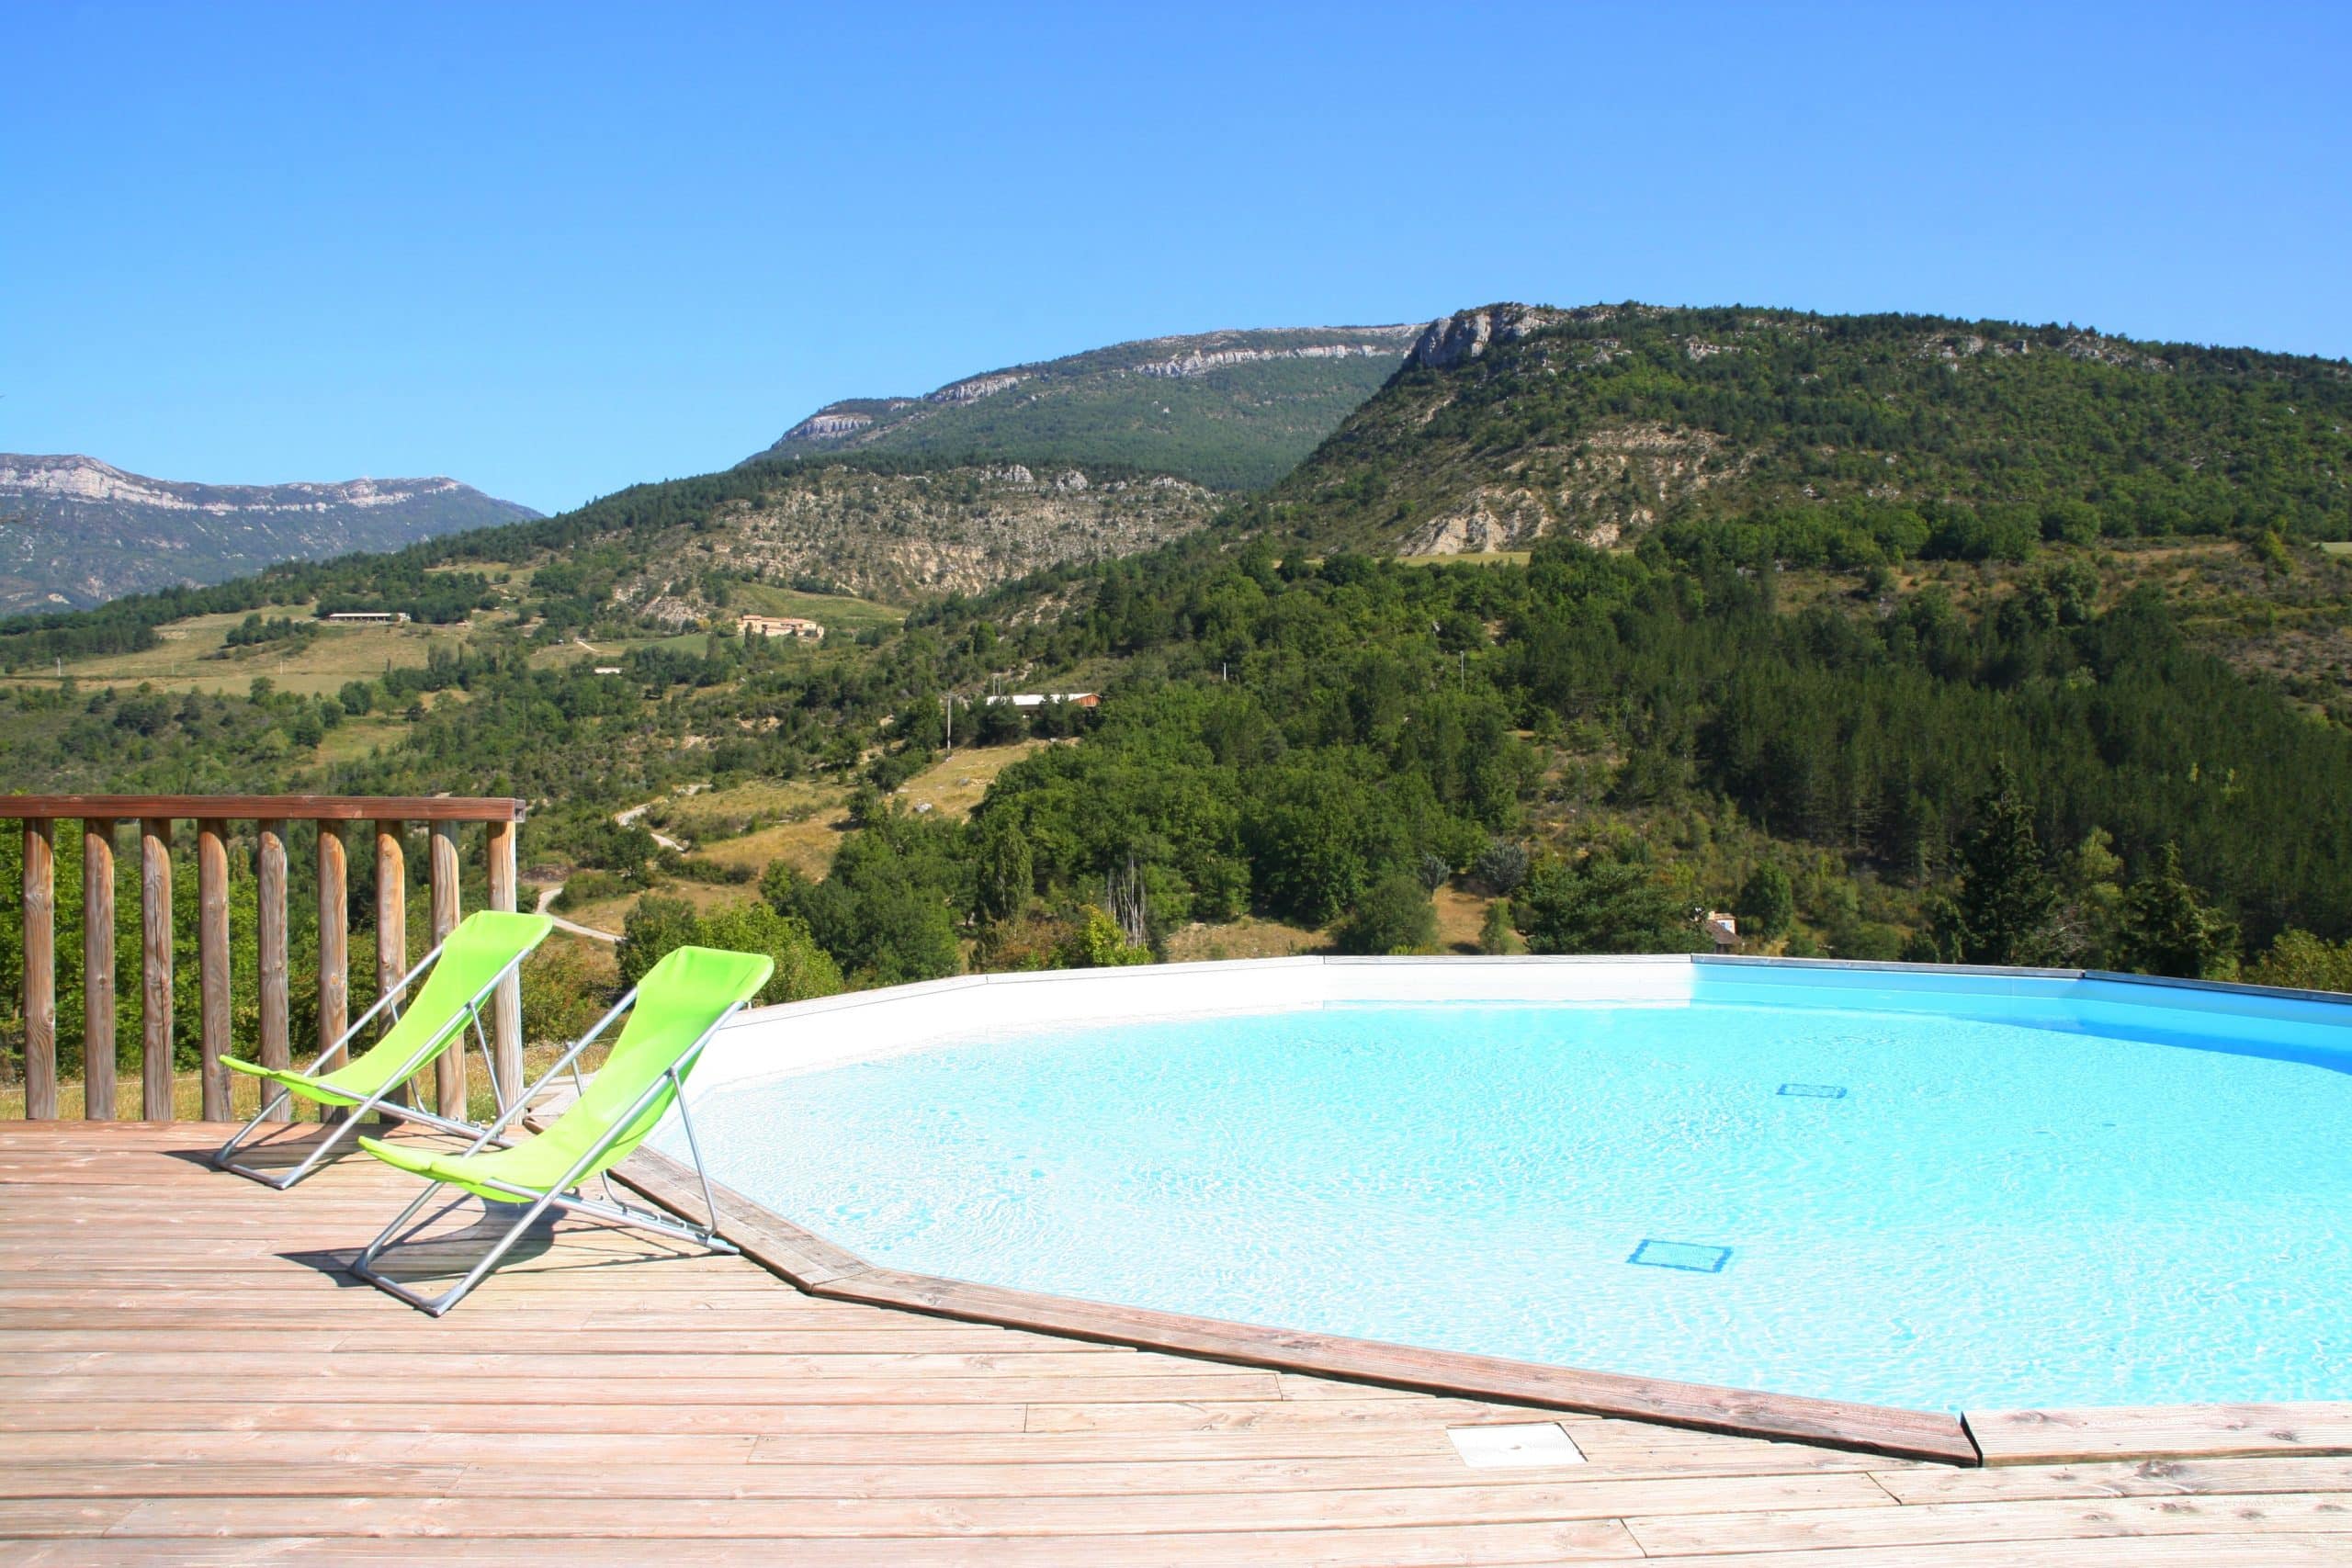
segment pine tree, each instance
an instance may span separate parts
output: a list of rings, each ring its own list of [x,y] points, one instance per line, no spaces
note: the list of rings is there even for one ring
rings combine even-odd
[[[2027,810],[2007,763],[1996,768],[1993,788],[1977,803],[1978,824],[1962,843],[1960,891],[1954,908],[1961,957],[1973,964],[2014,964],[2047,962],[2052,943],[2058,893]]]
[[[2115,946],[2115,962],[2132,971],[2188,978],[2227,979],[2237,973],[2238,927],[2225,914],[2202,903],[2181,874],[2177,845],[2165,844],[2154,871],[2135,882],[2123,897]]]

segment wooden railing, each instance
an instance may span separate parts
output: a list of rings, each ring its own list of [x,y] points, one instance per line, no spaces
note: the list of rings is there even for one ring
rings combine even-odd
[[[323,1050],[345,1032],[349,1021],[347,836],[352,823],[374,824],[378,994],[395,987],[408,968],[404,827],[413,821],[429,824],[429,929],[436,944],[460,919],[458,825],[486,822],[488,902],[496,910],[516,908],[516,832],[525,803],[509,798],[145,795],[0,795],[0,819],[17,818],[23,827],[24,1115],[40,1121],[58,1116],[55,838],[59,820],[82,822],[85,1112],[92,1120],[112,1119],[116,1103],[115,855],[119,823],[138,825],[142,924],[141,1115],[152,1122],[174,1118],[172,839],[175,820],[193,820],[196,830],[201,1114],[205,1121],[231,1120],[230,1073],[220,1063],[231,1046],[230,823],[255,823],[257,1036],[251,1048],[264,1066],[290,1064],[287,852],[289,822],[317,823],[318,1043]],[[519,985],[511,976],[493,998],[492,1041],[498,1082],[521,1082],[522,1047]],[[467,1089],[462,1040],[435,1061],[434,1099],[444,1116],[466,1115]]]

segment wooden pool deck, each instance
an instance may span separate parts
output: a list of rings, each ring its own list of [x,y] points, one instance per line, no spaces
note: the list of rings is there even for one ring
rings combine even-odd
[[[1403,1565],[1665,1560],[1691,1568],[1916,1568],[1924,1564],[2352,1564],[2352,1457],[2294,1456],[1971,1469],[1354,1384],[806,1296],[745,1259],[694,1255],[639,1235],[569,1222],[438,1322],[350,1279],[341,1266],[414,1189],[393,1170],[352,1157],[283,1195],[200,1164],[220,1130],[200,1125],[0,1123],[0,1562],[17,1564],[325,1562],[885,1565]],[[1544,1469],[1470,1469],[1446,1436],[1452,1427],[1556,1418],[1589,1462]]]

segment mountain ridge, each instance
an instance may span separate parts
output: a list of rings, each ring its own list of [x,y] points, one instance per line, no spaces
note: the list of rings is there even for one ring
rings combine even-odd
[[[1275,481],[1400,364],[1422,323],[1226,330],[1139,339],[1047,360],[1025,362],[962,377],[918,396],[854,397],[829,402],[790,427],[775,444],[743,462],[865,451],[1037,465],[1115,462],[1225,490],[1257,490]]]
[[[250,485],[168,480],[133,473],[84,454],[0,454],[0,613],[85,608],[127,593],[175,584],[220,582],[283,560],[322,558],[359,550],[384,550],[485,524],[537,519],[537,511],[486,494],[447,476]]]

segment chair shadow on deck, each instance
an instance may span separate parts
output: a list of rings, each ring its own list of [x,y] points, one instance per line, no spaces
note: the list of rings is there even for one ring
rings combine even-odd
[[[523,1205],[502,1204],[454,1192],[447,1201],[427,1209],[378,1258],[377,1268],[402,1284],[426,1289],[463,1278],[512,1226]],[[503,1255],[499,1271],[557,1274],[667,1262],[707,1254],[657,1235],[550,1210],[532,1224]],[[278,1257],[334,1278],[340,1286],[365,1285],[350,1269],[367,1243],[413,1190],[404,1178],[383,1187],[383,1221],[363,1223],[347,1247],[278,1253]],[[271,1130],[240,1150],[240,1158],[260,1169],[283,1169],[300,1163],[332,1130],[321,1123],[289,1123]],[[320,1175],[342,1168],[384,1169],[355,1143],[334,1151],[321,1166]],[[209,1146],[167,1150],[167,1156],[211,1169],[213,1149]],[[311,1188],[306,1183],[287,1192],[280,1201],[299,1206]],[[458,1141],[424,1131],[423,1140],[461,1146]],[[222,1171],[223,1180],[241,1179]]]
[[[467,1195],[455,1195],[424,1212],[378,1256],[374,1267],[388,1278],[413,1289],[428,1290],[461,1280],[509,1232],[525,1205],[504,1205]],[[536,1221],[504,1253],[492,1278],[526,1273],[540,1278],[667,1263],[705,1255],[664,1238],[595,1220],[583,1220],[549,1212]],[[354,1285],[364,1282],[350,1271],[365,1244],[364,1236],[350,1247],[279,1255]]]
[[[336,1131],[335,1123],[297,1122],[268,1124],[237,1150],[237,1160],[256,1169],[274,1174],[297,1168]],[[368,1156],[347,1138],[321,1161],[321,1171],[366,1163]],[[199,1147],[176,1148],[164,1151],[165,1156],[216,1170],[217,1142],[209,1142]]]

